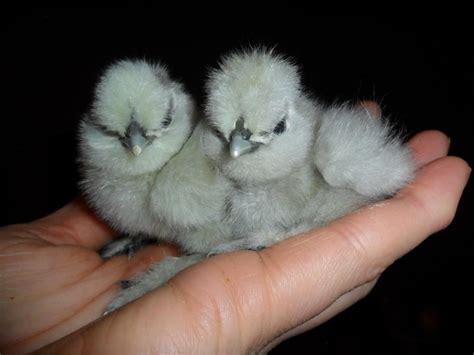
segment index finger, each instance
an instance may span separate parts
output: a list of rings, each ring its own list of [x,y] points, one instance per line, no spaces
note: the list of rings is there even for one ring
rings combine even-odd
[[[75,245],[93,249],[97,249],[113,239],[116,234],[106,223],[99,219],[89,207],[80,199],[76,199],[50,215],[28,224],[35,229],[35,234],[44,240],[57,245]]]

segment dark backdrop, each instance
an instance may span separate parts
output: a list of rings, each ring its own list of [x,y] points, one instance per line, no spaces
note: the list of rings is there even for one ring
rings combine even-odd
[[[2,204],[1,225],[31,220],[53,211],[77,196],[76,149],[75,132],[80,115],[90,106],[92,90],[103,68],[118,58],[142,57],[159,60],[168,65],[174,77],[182,80],[199,102],[203,101],[203,84],[208,68],[215,65],[218,57],[230,50],[250,44],[276,45],[279,51],[294,57],[302,66],[306,86],[326,102],[346,100],[374,99],[382,104],[384,111],[402,125],[409,136],[424,129],[440,129],[451,137],[451,154],[463,157],[472,165],[473,80],[472,29],[467,19],[445,16],[439,18],[371,17],[310,17],[311,10],[285,8],[277,14],[247,12],[228,19],[229,13],[191,19],[181,16],[187,5],[178,10],[18,10],[2,14],[1,35],[2,100],[0,141]],[[282,344],[274,350],[274,354],[291,353],[295,348],[308,349],[300,353],[343,354],[432,354],[461,347],[469,354],[473,352],[472,293],[467,289],[472,284],[473,234],[468,222],[472,206],[472,183],[463,198],[456,218],[449,228],[433,237],[389,268],[370,295],[352,308],[316,329]]]

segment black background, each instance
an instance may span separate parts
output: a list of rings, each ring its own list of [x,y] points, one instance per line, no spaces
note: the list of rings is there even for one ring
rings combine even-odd
[[[444,131],[451,139],[450,154],[461,156],[472,165],[472,150],[474,106],[472,37],[469,19],[445,15],[439,18],[370,16],[358,17],[317,17],[307,8],[283,8],[277,13],[257,12],[251,9],[230,19],[231,10],[214,16],[186,18],[183,14],[187,9],[184,3],[181,9],[66,10],[50,9],[12,10],[2,14],[1,37],[2,98],[0,151],[1,157],[2,212],[0,225],[28,221],[45,215],[65,204],[77,195],[76,144],[75,132],[79,118],[90,106],[93,88],[101,71],[114,60],[122,58],[146,58],[166,63],[174,77],[181,80],[202,105],[203,99],[203,84],[208,69],[216,64],[218,58],[230,50],[248,45],[276,45],[277,50],[293,57],[303,68],[305,86],[326,102],[348,100],[373,99],[381,103],[385,113],[394,118],[409,136],[421,130],[436,129]],[[386,271],[373,291],[366,299],[320,327],[283,343],[271,353],[276,354],[293,353],[297,347],[303,353],[336,354],[430,354],[453,351],[470,354],[474,351],[471,284],[473,277],[473,235],[468,218],[472,218],[472,183],[462,199],[456,218],[449,228],[433,236]]]

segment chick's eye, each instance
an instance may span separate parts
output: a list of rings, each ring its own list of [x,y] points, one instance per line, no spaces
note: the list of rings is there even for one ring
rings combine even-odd
[[[220,139],[225,140],[225,136],[224,135],[219,129],[215,127],[211,127],[212,130],[215,136],[216,136]]]
[[[172,119],[171,115],[167,115],[165,119],[162,122],[162,127],[166,128],[171,124],[172,120]]]
[[[282,119],[275,127],[273,131],[273,133],[279,135],[283,133],[286,129],[286,119]]]

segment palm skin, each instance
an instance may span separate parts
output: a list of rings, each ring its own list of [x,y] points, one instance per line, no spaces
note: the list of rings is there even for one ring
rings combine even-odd
[[[113,232],[94,216],[93,212],[81,201],[74,201],[48,217],[30,223],[5,227],[0,230],[0,285],[0,311],[3,315],[0,319],[0,348],[22,351],[34,349],[58,339],[98,318],[117,291],[117,283],[143,269],[154,261],[177,252],[174,248],[166,246],[151,246],[130,260],[125,256],[105,261],[95,252],[98,248],[113,238]]]
[[[81,202],[74,202],[50,216],[29,224],[3,227],[0,232],[0,349],[4,353],[22,353],[43,347],[38,353],[75,353],[102,354],[159,352],[206,353],[242,353],[266,351],[284,339],[320,324],[361,299],[371,290],[382,271],[397,259],[414,248],[431,234],[445,227],[451,222],[464,187],[469,177],[470,169],[464,161],[447,155],[449,140],[441,132],[429,131],[418,134],[410,142],[420,169],[414,182],[391,199],[344,217],[324,227],[284,241],[263,251],[240,251],[213,257],[186,270],[165,285],[109,315],[98,320],[117,290],[117,281],[124,279],[165,256],[176,252],[170,247],[149,247],[128,260],[126,256],[103,260],[95,252],[114,236]]]

